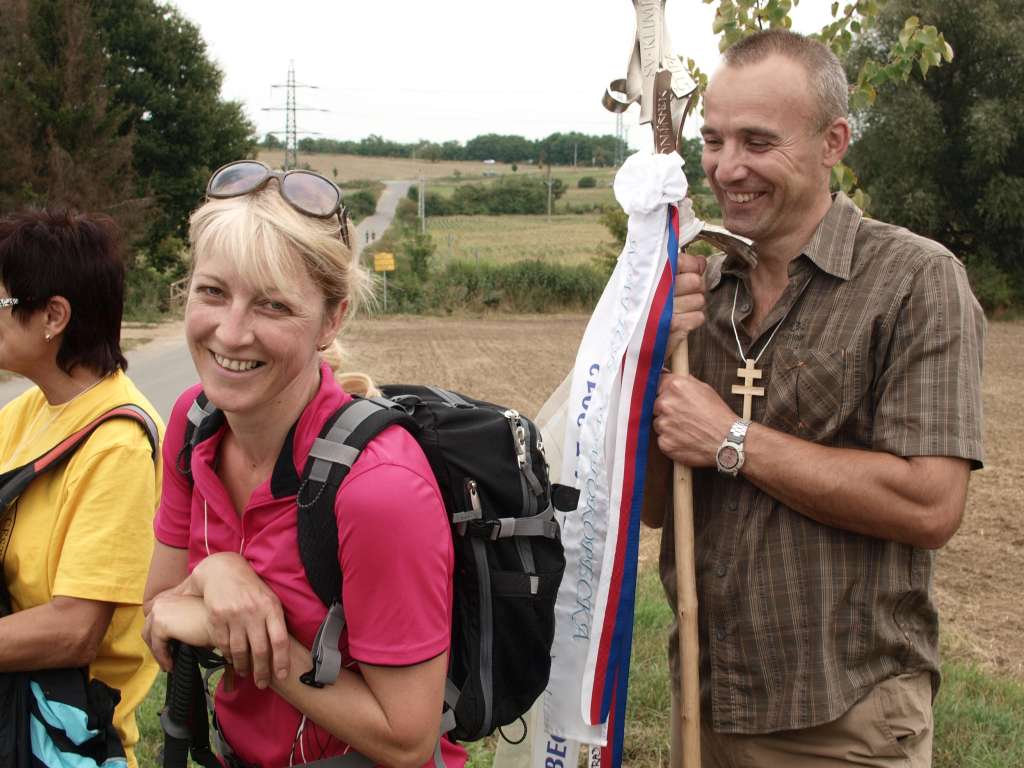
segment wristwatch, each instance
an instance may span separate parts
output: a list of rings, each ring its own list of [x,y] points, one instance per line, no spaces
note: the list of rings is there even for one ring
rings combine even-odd
[[[717,468],[719,472],[733,477],[737,476],[744,463],[745,457],[743,443],[750,424],[748,420],[739,419],[733,423],[728,433],[718,449],[716,456]]]

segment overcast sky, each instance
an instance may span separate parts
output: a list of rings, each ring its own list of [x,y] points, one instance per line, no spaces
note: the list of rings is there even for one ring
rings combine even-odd
[[[600,99],[609,81],[624,76],[634,34],[634,10],[630,0],[332,0],[171,0],[188,19],[197,24],[212,56],[225,74],[223,96],[241,101],[260,134],[285,128],[285,112],[262,109],[285,106],[285,89],[270,86],[286,83],[290,61],[294,61],[297,82],[318,87],[298,90],[297,105],[325,110],[298,113],[298,128],[331,138],[358,139],[373,133],[398,141],[469,139],[482,133],[508,133],[539,139],[554,132],[615,133],[615,117],[601,106]],[[713,70],[718,60],[717,43],[710,30],[715,6],[696,0],[669,0],[666,15],[675,54],[694,58],[707,73]],[[804,0],[793,15],[796,31],[815,32],[830,19],[829,0]],[[631,146],[649,145],[649,127],[639,128],[635,105],[624,115]],[[696,121],[686,133],[695,134]]]

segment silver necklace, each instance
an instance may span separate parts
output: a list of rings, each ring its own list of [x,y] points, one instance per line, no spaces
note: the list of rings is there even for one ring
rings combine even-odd
[[[763,370],[755,367],[795,304],[795,300],[776,325],[756,357],[750,358],[745,354],[740,341],[735,320],[735,312],[738,294],[739,282],[737,280],[730,318],[740,360],[745,362],[745,367],[737,369],[737,375],[743,383],[731,385],[731,393],[743,396],[743,413],[742,418],[749,421],[751,417],[753,396],[762,397],[766,394],[764,387],[753,386],[753,381],[763,378]]]

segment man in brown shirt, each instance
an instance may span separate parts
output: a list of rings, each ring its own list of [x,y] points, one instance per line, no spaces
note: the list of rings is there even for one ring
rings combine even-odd
[[[730,230],[753,240],[753,250],[703,260],[685,254],[677,289],[675,331],[688,331],[692,376],[664,375],[655,407],[654,429],[661,454],[693,468],[701,677],[703,766],[931,765],[931,699],[938,686],[938,618],[931,594],[934,552],[954,535],[963,514],[970,470],[981,466],[981,365],[984,319],[959,261],[944,247],[901,228],[865,218],[847,196],[829,194],[830,169],[842,160],[850,141],[844,71],[827,47],[793,33],[771,30],[729,48],[705,95],[703,166]],[[664,525],[661,576],[670,601],[675,606],[675,572],[671,515],[653,491],[644,512],[648,524]],[[679,681],[675,636],[669,643],[674,680]]]

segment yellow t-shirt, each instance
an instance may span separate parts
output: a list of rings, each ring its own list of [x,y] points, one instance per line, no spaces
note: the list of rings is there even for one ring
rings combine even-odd
[[[141,638],[144,619],[141,606],[153,545],[152,519],[160,496],[161,473],[141,425],[126,419],[115,419],[102,424],[64,464],[36,478],[15,503],[12,513],[0,531],[0,557],[15,612],[45,604],[57,595],[118,604],[89,673],[122,693],[113,718],[132,766],[136,765],[132,747],[139,739],[134,713],[150,688],[159,668]],[[35,386],[0,410],[0,473],[33,460],[110,408],[131,402],[144,408],[155,420],[163,437],[163,424],[152,405],[122,372],[116,372],[65,405],[51,406]]]

